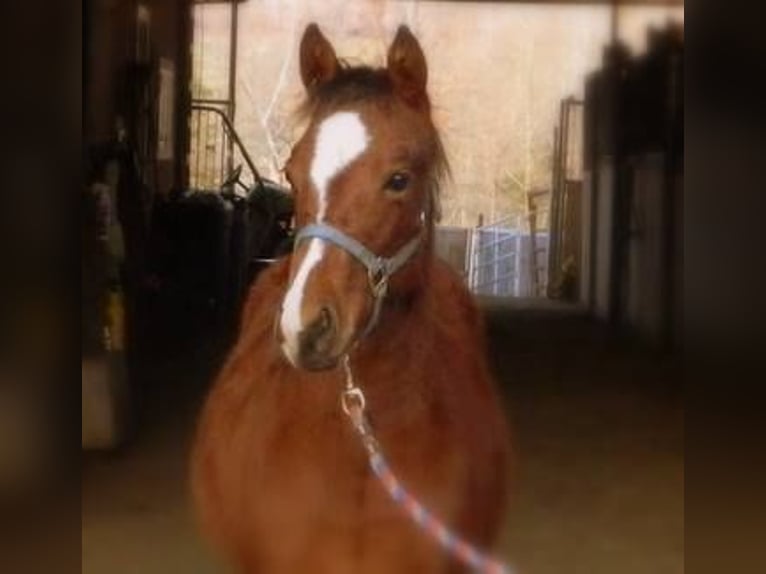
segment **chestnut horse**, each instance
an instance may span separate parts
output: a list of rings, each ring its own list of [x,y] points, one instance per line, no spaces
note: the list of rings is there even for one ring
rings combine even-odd
[[[275,263],[251,288],[242,318],[239,337],[203,406],[192,457],[192,487],[202,530],[236,571],[248,573],[426,574],[464,571],[462,566],[424,535],[389,497],[369,469],[366,454],[338,402],[344,379],[341,360],[348,355],[356,379],[364,390],[372,426],[394,472],[421,502],[466,540],[487,551],[495,544],[505,513],[509,443],[504,411],[486,362],[482,319],[461,278],[434,255],[433,232],[437,216],[438,186],[447,164],[431,117],[425,57],[415,37],[402,25],[389,49],[385,69],[341,66],[334,50],[315,24],[307,26],[300,45],[300,72],[307,91],[307,130],[293,149],[285,170],[296,198],[296,227],[310,232],[298,237],[292,255]]]

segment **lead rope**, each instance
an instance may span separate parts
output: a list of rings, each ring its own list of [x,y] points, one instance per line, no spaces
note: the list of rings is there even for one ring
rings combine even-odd
[[[405,489],[390,469],[373,434],[365,414],[365,398],[361,388],[355,384],[348,355],[343,358],[343,365],[346,377],[345,386],[341,394],[341,407],[357,432],[368,455],[370,467],[392,500],[405,511],[417,526],[438,543],[449,554],[470,567],[476,572],[487,574],[513,574],[513,568],[483,553],[454,534],[442,521],[426,510],[420,502]]]

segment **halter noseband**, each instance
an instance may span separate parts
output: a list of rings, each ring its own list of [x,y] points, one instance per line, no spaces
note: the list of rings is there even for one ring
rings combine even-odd
[[[294,249],[298,246],[301,241],[311,238],[320,239],[331,243],[341,248],[352,255],[367,268],[369,284],[374,298],[374,306],[373,313],[362,336],[366,336],[375,326],[379,318],[383,302],[388,290],[388,283],[390,276],[404,266],[417,251],[423,238],[423,232],[419,233],[389,258],[378,256],[361,243],[333,226],[323,223],[315,223],[304,226],[297,234],[294,241]]]

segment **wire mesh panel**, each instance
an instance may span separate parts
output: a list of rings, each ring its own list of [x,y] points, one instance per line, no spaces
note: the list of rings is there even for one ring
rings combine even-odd
[[[515,216],[473,229],[471,235],[469,277],[470,288],[475,294],[504,297],[524,297],[544,295],[547,279],[547,267],[548,231],[532,231],[523,216]]]

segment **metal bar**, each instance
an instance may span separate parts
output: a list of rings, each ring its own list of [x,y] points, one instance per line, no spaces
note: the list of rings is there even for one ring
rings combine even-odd
[[[237,61],[238,13],[238,0],[232,0],[231,5],[230,49],[229,64],[229,81],[228,86],[229,116],[230,120],[234,123],[235,115],[236,81]]]
[[[229,100],[225,99],[203,98],[195,98],[192,100],[192,104],[208,105],[229,106]]]
[[[562,144],[561,169],[559,173],[559,202],[557,214],[557,227],[559,231],[557,242],[556,259],[556,267],[557,273],[560,273],[565,249],[567,245],[567,232],[565,223],[567,203],[567,190],[565,182],[569,169],[569,138],[570,108],[567,100],[564,100],[562,109],[563,113],[561,133]]]
[[[519,230],[516,234],[516,248],[514,260],[514,267],[515,275],[513,283],[513,292],[516,297],[520,296],[520,280],[521,272],[520,274],[521,262],[521,249],[522,245],[521,239],[522,235]]]
[[[474,278],[475,268],[475,259],[476,255],[475,251],[476,243],[476,231],[472,228],[470,232],[469,257],[469,284],[472,290],[475,282]]]
[[[556,226],[556,215],[558,207],[558,173],[560,162],[560,129],[557,125],[554,129],[554,145],[552,161],[550,211],[549,222],[548,260],[549,278],[552,274],[550,270],[555,269],[555,260],[556,240],[558,233]]]
[[[507,260],[515,257],[517,253],[516,251],[509,251],[508,253],[498,256],[491,261],[481,262],[476,265],[477,268],[481,268],[488,267],[494,265],[496,266],[496,262]]]
[[[230,51],[229,61],[228,108],[228,117],[233,126],[235,121],[236,103],[237,58],[238,40],[238,11],[239,7],[238,0],[232,0],[231,7]],[[233,144],[230,143],[228,151],[228,167],[230,174],[234,167],[234,153]]]
[[[214,177],[216,162],[215,135],[216,137],[216,125],[213,117],[208,114],[208,119],[206,123],[207,132],[206,145],[206,164],[207,168],[206,173],[207,182],[212,182]],[[212,138],[210,133],[212,130]]]
[[[466,234],[466,253],[468,254],[465,260],[464,269],[464,273],[467,279],[467,282],[470,288],[472,281],[473,259],[473,231],[471,228]]]
[[[200,121],[202,125],[202,134],[200,142],[199,151],[201,158],[201,166],[200,177],[201,187],[205,188],[207,177],[207,152],[206,147],[208,128],[208,124],[209,118],[207,114],[200,114]]]
[[[502,243],[506,241],[511,241],[515,238],[512,233],[503,236],[498,239],[482,243],[482,244],[479,248],[479,250],[485,249],[489,247],[493,247],[498,244]]]
[[[210,114],[205,114],[206,121],[205,122],[205,130],[204,147],[203,145],[204,153],[204,175],[205,187],[209,186],[208,185],[209,179],[209,173],[210,155],[209,150],[210,132],[211,118]]]
[[[235,159],[234,158],[235,151],[234,150],[234,143],[231,137],[228,137],[227,140],[228,143],[226,151],[227,151],[227,165],[228,171],[229,173],[233,172]]]
[[[196,115],[197,128],[196,132],[195,153],[195,187],[198,188],[200,187],[200,153],[201,131],[201,127],[202,113],[199,111]]]
[[[501,227],[501,223],[502,224],[510,222],[515,219],[516,216],[508,216],[488,224],[484,225],[479,225],[474,229],[481,230],[488,230],[493,231],[496,227]]]
[[[597,233],[598,227],[601,223],[598,215],[600,187],[599,182],[599,169],[596,157],[596,133],[598,129],[599,121],[594,100],[596,96],[592,80],[588,80],[585,86],[585,103],[583,109],[583,145],[584,163],[583,168],[589,170],[589,187],[587,211],[589,223],[587,247],[589,261],[588,265],[587,292],[585,299],[588,310],[592,312],[596,305],[597,253]]]
[[[205,184],[205,162],[206,156],[205,151],[205,147],[206,135],[205,137],[206,128],[207,114],[201,113],[199,118],[201,129],[201,134],[198,146],[198,152],[200,155],[200,170],[199,179],[201,189]]]
[[[221,145],[220,148],[220,165],[219,176],[221,181],[223,182],[227,175],[224,170],[226,162],[225,155],[227,144],[226,131],[221,127],[220,134]]]
[[[529,230],[529,242],[530,246],[529,267],[531,289],[535,297],[539,292],[539,283],[537,273],[537,256],[538,250],[536,246],[537,222],[538,209],[534,201],[535,195],[529,192],[527,194],[527,206]],[[542,195],[538,193],[537,196]]]
[[[498,242],[497,239],[498,231],[496,226],[494,232],[495,240],[493,250],[493,257],[495,264],[493,267],[493,276],[496,282],[497,280],[497,272],[498,274],[497,265],[498,256],[497,253],[497,246]],[[497,295],[497,282],[495,283],[494,294]]]

